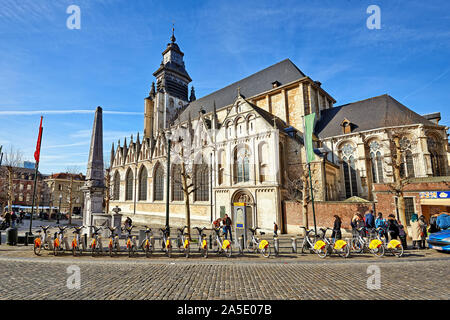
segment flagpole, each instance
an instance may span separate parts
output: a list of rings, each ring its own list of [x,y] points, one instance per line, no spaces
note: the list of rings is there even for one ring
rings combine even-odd
[[[43,131],[42,122],[43,117],[41,116],[40,126],[39,131],[37,146],[35,154],[35,158],[36,162],[35,167],[34,184],[32,201],[32,205],[30,221],[29,231],[28,235],[32,235],[32,226],[34,211],[35,202],[36,190],[37,179],[39,163],[42,132]],[[38,152],[37,156],[36,152]]]
[[[32,205],[30,221],[29,233],[27,234],[32,235],[32,226],[34,210],[35,202],[36,188],[38,169],[39,163],[37,162],[35,166],[34,184],[32,201]]]

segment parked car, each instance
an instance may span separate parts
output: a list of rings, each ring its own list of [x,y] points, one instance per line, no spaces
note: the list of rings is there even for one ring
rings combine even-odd
[[[450,229],[446,229],[448,230],[444,230],[430,234],[427,240],[430,249],[434,249],[440,251],[450,252]]]

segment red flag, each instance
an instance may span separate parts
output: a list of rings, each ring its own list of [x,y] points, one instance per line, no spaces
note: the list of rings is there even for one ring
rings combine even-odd
[[[40,126],[39,129],[39,133],[36,148],[36,150],[34,154],[34,157],[36,161],[36,165],[38,165],[40,156],[41,139],[42,137],[42,121],[43,117],[41,116]]]

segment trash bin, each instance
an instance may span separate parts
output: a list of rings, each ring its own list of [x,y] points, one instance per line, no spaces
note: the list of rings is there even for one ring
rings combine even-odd
[[[17,228],[8,228],[6,231],[6,236],[7,240],[6,240],[8,245],[17,245],[18,239],[18,232]]]

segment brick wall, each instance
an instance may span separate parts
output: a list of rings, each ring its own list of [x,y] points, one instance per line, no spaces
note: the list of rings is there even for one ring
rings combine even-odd
[[[318,227],[328,227],[332,228],[334,223],[334,215],[336,214],[342,218],[342,228],[347,229],[351,229],[350,224],[351,219],[356,212],[364,214],[374,206],[372,202],[353,203],[320,201],[322,202],[315,202],[315,207],[316,223]],[[302,217],[302,212],[303,208],[301,203],[290,201],[286,201],[285,204],[287,233],[298,233],[300,229],[297,227],[304,225]],[[313,217],[311,204],[308,205],[308,220],[309,228],[313,227]]]

